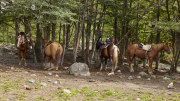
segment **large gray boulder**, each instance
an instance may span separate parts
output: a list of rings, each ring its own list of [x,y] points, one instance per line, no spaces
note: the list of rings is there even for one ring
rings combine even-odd
[[[72,64],[69,68],[69,70],[70,74],[79,75],[86,76],[90,76],[90,74],[89,69],[87,64],[83,63],[76,63]]]

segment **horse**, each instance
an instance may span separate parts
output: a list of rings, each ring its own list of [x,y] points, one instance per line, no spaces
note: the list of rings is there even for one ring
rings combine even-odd
[[[19,35],[17,36],[16,37],[17,44],[16,48],[18,49],[19,55],[19,65],[21,65],[21,57],[25,62],[25,66],[27,66],[26,59],[26,55],[27,51],[30,47],[31,41],[31,37],[27,34],[23,33],[25,32],[21,32],[17,34]],[[23,53],[23,56],[21,56],[22,54],[20,53]]]
[[[167,52],[169,55],[171,52],[168,42],[167,43],[163,43],[157,44],[152,45],[152,49],[147,53],[149,61],[149,66],[148,73],[150,74],[154,73],[152,71],[152,64],[153,60],[156,56],[158,53],[159,52],[163,50]],[[128,53],[129,63],[129,68],[130,72],[134,72],[133,67],[132,68],[131,64],[133,61],[135,57],[136,56],[141,59],[145,59],[146,57],[146,51],[141,49],[138,49],[137,46],[139,44],[133,44],[129,45],[127,49]]]
[[[109,75],[113,75],[115,70],[116,70],[118,61],[118,57],[119,49],[117,46],[112,43],[111,43],[104,45],[102,41],[101,40],[100,42],[98,38],[96,45],[96,50],[100,50],[100,55],[101,63],[100,70],[101,72],[103,68],[102,64],[103,66],[103,58],[105,58],[105,71],[107,68],[107,59],[110,59],[112,64],[112,69],[111,73],[107,74]],[[104,47],[105,46],[105,48],[101,48]]]
[[[63,50],[62,46],[58,43],[54,41],[50,41],[47,39],[43,39],[43,46],[44,44],[42,51],[43,49],[42,53],[43,51],[45,65],[44,69],[46,69],[46,57],[47,55],[50,59],[50,66],[49,70],[53,69],[51,68],[52,58],[53,58],[55,66],[54,70],[58,70],[58,66],[60,62],[61,58],[61,57]]]

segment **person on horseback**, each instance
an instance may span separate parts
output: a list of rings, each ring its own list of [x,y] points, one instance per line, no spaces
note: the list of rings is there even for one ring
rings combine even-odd
[[[110,38],[108,34],[107,36],[106,43],[110,43],[113,42],[113,39]]]

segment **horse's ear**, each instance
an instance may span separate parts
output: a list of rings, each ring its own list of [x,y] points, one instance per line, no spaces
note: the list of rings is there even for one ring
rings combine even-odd
[[[18,33],[17,35],[19,36],[21,34]]]

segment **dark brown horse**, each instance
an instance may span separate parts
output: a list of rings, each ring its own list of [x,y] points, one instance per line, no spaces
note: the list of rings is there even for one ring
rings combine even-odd
[[[52,59],[53,57],[55,67],[54,70],[58,70],[58,66],[60,62],[61,58],[61,57],[63,50],[62,46],[58,43],[53,41],[49,41],[48,39],[43,39],[44,44],[43,51],[44,57],[45,65],[44,69],[46,69],[46,57],[47,55],[50,59],[50,66],[49,70],[51,70],[51,67]]]
[[[152,71],[152,64],[153,60],[160,51],[165,50],[169,55],[171,52],[170,48],[168,44],[169,43],[162,43],[158,44],[152,45],[152,50],[148,52],[149,65],[149,69],[148,70],[149,74],[150,74],[154,73]],[[137,48],[137,44],[132,44],[130,45],[129,45],[127,49],[129,57],[128,56],[129,60],[129,68],[130,72],[134,72],[133,67],[132,68],[131,64],[133,61],[135,56],[139,57],[137,58],[145,59],[146,57],[146,52],[147,51],[143,50]]]
[[[119,49],[117,46],[112,43],[109,44],[104,46],[102,41],[100,41],[98,40],[96,44],[96,49],[100,51],[100,55],[101,63],[100,72],[103,68],[102,64],[103,66],[103,58],[105,58],[105,71],[107,68],[107,59],[110,59],[113,66],[112,65],[112,69],[111,73],[107,74],[110,75],[114,74],[114,72],[116,69],[118,61],[118,57]]]
[[[19,54],[19,65],[21,65],[21,57],[25,62],[25,66],[27,66],[26,59],[26,54],[28,49],[29,49],[31,42],[31,37],[30,36],[25,34],[24,32],[20,32],[20,35],[19,33],[17,37],[16,35],[16,39],[18,42],[17,43],[17,47]],[[22,54],[24,56],[21,56],[21,52]]]

